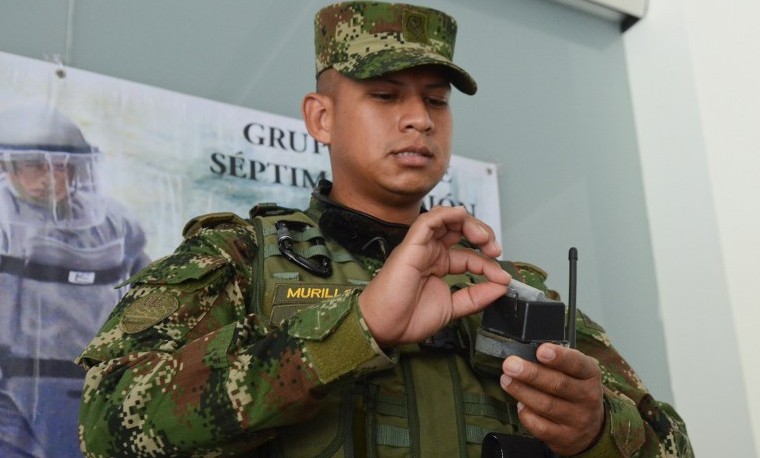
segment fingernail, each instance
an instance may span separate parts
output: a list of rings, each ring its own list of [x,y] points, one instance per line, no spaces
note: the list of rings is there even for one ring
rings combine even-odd
[[[519,412],[524,409],[524,404],[522,402],[518,402],[517,405],[517,411]]]
[[[512,375],[519,375],[523,368],[522,362],[518,359],[510,359],[505,363],[504,367],[504,371]]]
[[[512,378],[506,375],[502,375],[500,378],[501,386],[505,389],[509,386],[512,380]]]
[[[556,354],[555,350],[549,347],[544,347],[540,349],[540,353],[541,359],[545,360],[546,361],[551,361],[555,359],[556,358]]]

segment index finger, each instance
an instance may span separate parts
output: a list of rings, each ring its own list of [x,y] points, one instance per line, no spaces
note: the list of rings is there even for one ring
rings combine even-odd
[[[462,232],[466,239],[479,247],[481,252],[487,256],[494,258],[498,256],[502,253],[502,249],[496,238],[494,231],[490,226],[481,220],[473,216],[468,213],[465,218]]]
[[[496,239],[493,229],[484,222],[471,215],[462,207],[449,207],[439,206],[420,216],[416,222],[411,226],[408,236],[409,240],[420,240],[425,241],[431,238],[439,240],[448,246],[452,246],[464,238],[479,248],[482,253],[489,257],[495,258],[501,254],[502,250]]]
[[[594,359],[576,350],[550,343],[545,343],[540,346],[536,352],[537,359],[543,364],[579,380],[585,380],[593,378],[600,374],[598,362]]]

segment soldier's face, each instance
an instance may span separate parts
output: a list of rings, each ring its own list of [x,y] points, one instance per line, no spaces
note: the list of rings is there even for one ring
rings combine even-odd
[[[329,143],[335,189],[340,189],[344,197],[348,191],[356,198],[388,204],[406,204],[423,198],[441,179],[449,164],[452,132],[452,117],[449,105],[451,91],[449,81],[438,67],[419,67],[389,74],[369,80],[354,80],[335,73],[338,78],[331,96],[333,102]]]
[[[68,167],[64,161],[22,160],[14,161],[12,170],[10,174],[11,179],[18,192],[25,198],[39,204],[52,204],[63,200],[68,194]]]

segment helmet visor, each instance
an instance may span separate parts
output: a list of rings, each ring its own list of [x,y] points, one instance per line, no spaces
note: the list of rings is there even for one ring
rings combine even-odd
[[[39,225],[52,225],[63,228],[83,228],[98,224],[103,220],[105,213],[104,202],[100,196],[96,170],[99,155],[96,150],[88,154],[80,154],[34,150],[0,150],[5,180],[10,191],[25,207],[23,213],[19,207],[16,223]]]

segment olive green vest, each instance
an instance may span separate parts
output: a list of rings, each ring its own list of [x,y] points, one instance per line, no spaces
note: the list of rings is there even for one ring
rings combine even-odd
[[[476,375],[471,366],[473,358],[450,350],[432,350],[423,345],[409,345],[398,349],[400,353],[399,363],[391,369],[375,373],[363,379],[340,383],[326,396],[312,419],[292,426],[278,428],[278,436],[259,451],[261,456],[314,457],[480,456],[480,442],[489,431],[526,434],[519,423],[514,402],[498,385],[498,375]],[[258,242],[257,270],[259,297],[253,298],[252,309],[274,327],[299,310],[341,293],[347,289],[363,287],[371,278],[369,272],[344,248],[321,234],[317,223],[305,213],[272,206],[259,210],[253,221]],[[327,256],[332,262],[332,274],[327,278],[320,277],[284,258],[279,251],[275,223],[285,221],[287,226],[301,229],[291,231],[295,252],[304,257]],[[452,327],[469,348],[473,348],[479,317],[457,321]],[[471,283],[472,279],[463,275],[446,278],[453,289]]]

